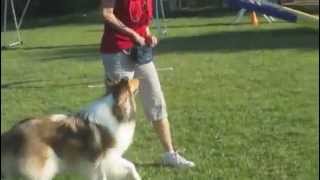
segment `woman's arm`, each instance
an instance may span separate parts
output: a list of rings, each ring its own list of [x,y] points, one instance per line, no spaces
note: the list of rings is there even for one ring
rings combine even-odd
[[[151,47],[153,47],[157,46],[158,42],[158,38],[156,36],[152,35],[151,31],[150,30],[149,25],[146,30],[146,36],[147,34],[146,43],[147,44]]]
[[[146,35],[148,36],[152,36],[152,34],[150,30],[149,25],[146,29]]]
[[[114,14],[114,9],[115,1],[117,0],[102,0],[102,13],[104,20],[110,24],[114,29],[123,33],[132,39],[137,43],[142,46],[145,45],[145,39],[132,29],[128,27],[117,18]]]

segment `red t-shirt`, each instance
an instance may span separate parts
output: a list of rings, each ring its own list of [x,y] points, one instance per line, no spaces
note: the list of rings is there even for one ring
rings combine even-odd
[[[146,38],[146,28],[150,23],[152,19],[153,11],[153,4],[152,0],[117,0],[114,8],[114,13],[117,18],[127,26],[135,31],[142,36]],[[104,32],[102,37],[100,49],[101,53],[115,53],[120,51],[123,49],[127,49],[133,47],[134,43],[132,39],[123,33],[116,30],[106,21],[104,24]]]

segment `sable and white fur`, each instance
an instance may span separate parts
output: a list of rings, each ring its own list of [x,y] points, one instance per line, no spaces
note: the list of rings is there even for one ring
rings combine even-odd
[[[124,179],[133,180],[139,180],[141,179],[133,163],[121,157],[131,143],[134,135],[135,122],[134,118],[135,108],[134,94],[139,85],[139,80],[122,80],[110,88],[110,93],[106,96],[88,106],[75,115],[68,115],[58,114],[40,118],[31,118],[21,121],[9,130],[1,135],[1,176],[6,179],[10,179],[21,178],[31,180],[50,180],[54,178],[56,174],[66,171],[73,171],[87,177],[90,180]]]

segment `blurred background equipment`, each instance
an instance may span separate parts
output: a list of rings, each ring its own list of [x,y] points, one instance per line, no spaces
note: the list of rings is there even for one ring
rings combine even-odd
[[[314,28],[318,28],[319,24],[319,17],[315,15],[295,9],[280,5],[276,3],[272,3],[264,0],[228,0],[229,6],[248,10],[249,11],[254,11],[271,16],[285,20],[289,22],[300,24],[304,25],[311,26]],[[317,2],[313,0],[315,6]]]
[[[236,20],[235,19],[234,23],[239,23],[240,21],[243,17],[247,11],[247,9],[245,8],[241,8],[238,12],[238,14]],[[253,11],[250,13],[251,17],[251,23],[255,26],[259,25],[258,24],[258,19],[256,15],[255,11]],[[269,16],[265,14],[263,14],[263,17],[270,23],[274,21],[276,20],[271,16]],[[261,5],[261,3],[264,1],[268,1],[266,0],[251,0],[251,2],[255,2]]]
[[[4,49],[10,47],[14,47],[22,44],[23,42],[21,37],[20,30],[22,24],[25,16],[30,4],[31,0],[28,0],[26,1],[21,13],[20,17],[18,17],[14,0],[4,0],[3,2],[2,0],[3,6],[2,5],[3,9],[2,11],[4,13],[1,15],[2,19],[1,21],[2,23],[1,27],[4,29],[2,29],[1,38],[1,48]],[[11,16],[13,21],[14,27],[16,33],[15,34],[14,40],[8,40],[8,43],[7,40],[6,35],[8,24],[8,11],[10,11],[11,9]]]

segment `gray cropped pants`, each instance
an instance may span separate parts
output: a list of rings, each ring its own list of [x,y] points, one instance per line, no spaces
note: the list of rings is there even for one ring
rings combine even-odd
[[[166,105],[163,93],[161,87],[157,71],[153,62],[141,65],[132,60],[130,56],[124,52],[118,52],[120,53],[106,54],[102,54],[102,61],[104,66],[105,72],[105,78],[112,81],[118,81],[123,78],[129,78],[127,79],[137,78],[140,80],[139,95],[140,99],[141,99],[145,114],[148,120],[153,121],[161,120],[167,118],[167,114]]]

